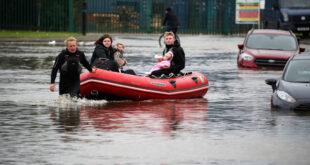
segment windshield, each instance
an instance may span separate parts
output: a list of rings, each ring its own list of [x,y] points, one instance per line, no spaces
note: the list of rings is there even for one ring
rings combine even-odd
[[[292,36],[281,35],[265,34],[253,34],[249,36],[246,47],[253,49],[259,49],[278,50],[289,51],[293,51],[297,50],[297,46],[296,41]]]
[[[294,60],[289,63],[289,64],[284,75],[284,79],[285,81],[294,82],[310,82],[310,60]]]
[[[305,8],[309,9],[310,7],[310,1],[308,0],[280,0],[280,7],[285,8],[302,8],[307,9]]]

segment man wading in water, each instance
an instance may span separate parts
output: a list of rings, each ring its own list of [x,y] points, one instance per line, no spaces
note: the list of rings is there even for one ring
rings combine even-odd
[[[77,49],[77,42],[76,38],[72,37],[70,37],[65,41],[66,43],[66,49],[64,50],[56,57],[54,65],[52,69],[51,76],[51,80],[50,91],[54,91],[56,85],[55,81],[58,69],[60,72],[59,91],[59,95],[68,94],[72,97],[77,97],[79,96],[80,86],[80,74],[82,69],[80,63],[85,67],[88,71],[93,72],[93,70],[90,65],[86,59],[85,54]]]

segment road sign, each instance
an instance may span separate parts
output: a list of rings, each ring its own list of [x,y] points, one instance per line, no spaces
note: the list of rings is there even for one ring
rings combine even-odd
[[[260,9],[259,4],[259,0],[236,0],[236,24],[259,24]]]

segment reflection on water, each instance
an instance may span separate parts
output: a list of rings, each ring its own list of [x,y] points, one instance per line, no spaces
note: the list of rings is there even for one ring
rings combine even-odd
[[[60,106],[54,108],[50,108],[51,119],[66,131],[78,131],[92,127],[97,130],[119,132],[134,132],[146,130],[153,132],[157,132],[165,134],[173,134],[173,131],[180,129],[186,129],[184,124],[190,122],[204,121],[207,120],[207,100],[203,98],[198,99],[180,100],[171,100],[133,101],[118,101],[106,103],[102,102],[100,105],[90,104],[86,105],[80,103],[84,101],[82,99],[77,102],[64,98],[60,98],[59,101]]]
[[[51,120],[52,120],[58,125],[64,129],[59,129],[57,130],[63,132],[67,131],[69,132],[74,131],[78,131],[75,129],[79,128],[80,121],[79,119],[80,115],[80,111],[77,109],[65,109],[58,111],[58,114],[55,109],[51,109],[50,112],[51,116]]]
[[[185,129],[183,124],[192,121],[206,120],[207,108],[207,103],[206,99],[193,99],[189,100],[171,100],[167,101],[159,100],[139,102],[115,103],[108,104],[102,109],[98,109],[94,107],[83,107],[81,110],[81,118],[80,118],[82,126],[92,126],[97,129],[110,130],[117,131],[136,132],[138,128],[140,130],[147,130],[153,132],[171,133],[172,132],[179,129]]]

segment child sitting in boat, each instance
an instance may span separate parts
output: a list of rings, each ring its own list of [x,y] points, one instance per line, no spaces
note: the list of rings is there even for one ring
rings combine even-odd
[[[119,72],[121,72],[123,68],[124,65],[128,64],[123,55],[125,46],[124,45],[123,43],[117,43],[115,47],[113,47],[117,50],[114,55],[114,61],[118,64],[119,70]]]
[[[128,65],[128,63],[124,57],[124,55],[123,57],[125,47],[123,43],[118,43],[113,47],[117,50],[116,51],[114,54],[114,61],[117,63],[119,72],[122,73],[130,74],[132,75],[136,75],[136,73],[131,69],[123,70],[123,66]]]
[[[151,75],[153,71],[156,71],[162,69],[169,68],[171,63],[171,61],[173,57],[173,53],[172,51],[168,51],[163,57],[159,56],[156,55],[155,57],[159,62],[155,64],[151,70],[149,70],[151,71],[146,73],[147,76]]]

